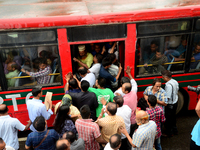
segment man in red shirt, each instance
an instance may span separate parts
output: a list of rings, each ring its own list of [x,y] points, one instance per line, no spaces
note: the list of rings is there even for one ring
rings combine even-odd
[[[102,137],[100,132],[99,127],[96,123],[92,122],[92,119],[90,119],[90,115],[91,115],[89,106],[87,105],[83,105],[80,110],[80,111],[82,118],[83,119],[77,119],[75,123],[76,128],[78,132],[79,138],[82,138],[84,140],[85,144],[85,150],[99,150],[100,148],[99,143],[104,144],[108,143]]]

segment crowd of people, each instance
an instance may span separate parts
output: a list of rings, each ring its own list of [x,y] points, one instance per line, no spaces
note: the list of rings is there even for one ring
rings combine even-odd
[[[43,95],[42,86],[37,86],[32,89],[33,99],[27,101],[27,111],[30,119],[25,127],[19,120],[8,115],[8,107],[4,104],[0,104],[0,146],[3,150],[6,147],[18,150],[19,146],[17,130],[24,131],[30,127],[31,132],[27,137],[25,145],[25,149],[71,150],[97,150],[101,149],[108,150],[152,149],[161,150],[161,135],[170,137],[178,133],[176,125],[176,110],[177,106],[179,85],[177,81],[173,79],[170,71],[164,70],[161,72],[163,80],[166,82],[164,90],[161,86],[161,79],[157,78],[153,79],[152,86],[148,86],[143,93],[144,97],[138,100],[137,95],[137,84],[131,74],[131,68],[127,67],[125,71],[128,77],[122,77],[120,81],[120,88],[116,87],[116,83],[119,79],[122,69],[121,64],[115,65],[116,59],[116,54],[110,53],[103,57],[101,53],[105,50],[103,49],[96,52],[93,58],[92,54],[87,52],[84,45],[79,45],[79,58],[73,60],[79,63],[78,73],[73,75],[70,71],[65,77],[66,83],[64,88],[65,94],[60,102],[54,106],[50,100],[48,110],[40,99]],[[56,115],[52,129],[48,129],[47,120],[54,114]],[[28,74],[33,75],[32,73],[22,70]],[[94,60],[93,65],[89,62]],[[164,126],[167,131],[164,132]]]

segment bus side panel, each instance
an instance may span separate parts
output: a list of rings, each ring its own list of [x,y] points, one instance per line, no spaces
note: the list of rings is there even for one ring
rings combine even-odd
[[[62,74],[64,86],[66,82],[65,80],[65,76],[68,72],[72,72],[72,64],[71,55],[70,46],[67,39],[67,30],[65,29],[57,29],[58,37],[59,51],[61,64],[62,70]]]
[[[132,58],[135,58],[135,54],[136,42],[137,41],[136,36],[136,24],[127,24],[127,39],[125,41],[125,64],[124,68],[125,66],[124,70],[124,72],[128,65],[129,66],[132,68],[131,73],[134,78],[135,70],[134,72],[135,68],[135,59]]]

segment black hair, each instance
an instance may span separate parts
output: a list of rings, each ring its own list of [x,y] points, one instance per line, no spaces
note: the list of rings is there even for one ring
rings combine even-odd
[[[199,41],[196,45],[197,46],[195,47],[200,46],[200,42]]]
[[[87,72],[87,68],[83,67],[81,67],[78,69],[78,73],[82,75],[85,75]]]
[[[156,49],[156,52],[163,54],[163,51],[162,51],[158,49]]]
[[[96,54],[96,56],[98,63],[101,63],[103,58],[103,55],[101,54]]]
[[[4,142],[2,138],[0,136],[0,143],[3,143]]]
[[[109,57],[112,62],[116,59],[116,55],[114,53],[110,53],[106,56]]]
[[[7,104],[4,110],[0,110],[0,114],[4,114],[8,112],[9,108],[8,110]]]
[[[71,120],[70,116],[68,114],[70,110],[69,106],[67,105],[62,105],[59,109],[55,120],[54,127],[55,131],[58,131],[56,132],[61,133],[62,130],[65,124],[65,120]]]
[[[17,56],[18,55],[17,51],[13,50],[12,53],[13,56]]]
[[[11,65],[11,67],[17,69],[18,67],[18,66],[14,61]]]
[[[109,140],[110,145],[112,149],[114,149],[118,147],[121,143],[121,135],[117,134],[115,134],[111,136]],[[111,140],[112,137],[116,137],[116,140],[115,141]]]
[[[128,91],[128,93],[131,91],[132,87],[133,86],[129,83],[125,83],[128,85],[125,85],[125,91]]]
[[[152,85],[154,86],[156,83],[157,82],[161,82],[161,79],[159,78],[154,78]]]
[[[104,87],[106,83],[106,79],[102,77],[99,77],[97,81],[99,83],[97,84],[101,86],[99,87]]]
[[[155,95],[148,95],[148,101],[153,108],[157,103],[157,99]]]
[[[154,44],[157,46],[159,46],[158,41],[154,40],[151,42],[151,45]]]
[[[187,35],[182,35],[181,37],[181,41],[186,40],[187,40]]]
[[[111,65],[112,63],[111,59],[109,57],[105,57],[102,61],[103,68],[104,67]]]
[[[171,72],[167,70],[163,70],[162,72],[161,70],[161,74],[166,77],[171,78],[172,76]]]
[[[121,85],[123,85],[125,83],[130,83],[130,79],[127,77],[122,77],[120,81]]]
[[[34,97],[38,96],[39,92],[40,94],[42,90],[42,86],[37,86],[32,89],[32,93]]]
[[[40,59],[39,60],[39,64],[43,64],[47,65],[47,59],[46,58],[42,58]]]
[[[68,81],[70,87],[73,89],[74,89],[78,88],[78,84],[76,79],[72,78]]]
[[[88,105],[84,105],[80,108],[80,112],[83,119],[88,119],[90,116],[90,109]]]
[[[70,131],[67,131],[66,134],[66,138],[69,142],[70,140],[70,143],[72,143],[76,140],[76,136],[74,132]]]
[[[68,149],[68,147],[66,143],[63,143],[60,145],[58,147],[56,143],[56,150],[64,150]],[[61,138],[61,140],[62,140],[62,139]],[[57,142],[58,142],[58,141],[57,140]]]
[[[109,111],[111,115],[115,115],[117,111],[117,104],[113,102],[109,102],[107,106],[107,110]]]
[[[33,127],[38,131],[44,131],[45,129],[45,124],[46,126],[45,119],[43,116],[39,116],[37,117],[36,117],[33,123]]]
[[[90,86],[89,82],[85,80],[81,81],[81,88],[85,93],[87,91]]]
[[[124,102],[123,97],[121,96],[116,96],[113,98],[116,104],[120,107],[122,107]]]

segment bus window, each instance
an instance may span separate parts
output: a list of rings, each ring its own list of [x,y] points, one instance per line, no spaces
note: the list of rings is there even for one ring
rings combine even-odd
[[[55,83],[56,85],[61,83],[60,71],[59,64],[60,64],[58,51],[57,46],[57,41],[55,44],[56,34],[54,31],[45,31],[27,32],[25,35],[25,31],[21,32],[17,32],[7,33],[0,34],[0,38],[6,38],[0,44],[0,51],[2,59],[3,69],[6,78],[7,84],[8,89],[13,89],[21,87],[28,87],[40,84],[45,85],[51,85]],[[44,44],[48,44],[50,42],[55,43],[48,46]],[[40,64],[44,64],[43,66]]]
[[[137,62],[137,75],[142,76],[160,74],[162,70],[169,70],[173,72],[176,71],[182,71],[184,66],[185,55],[187,46],[188,36],[189,35],[173,35],[171,36],[164,36],[160,37],[144,38],[138,39],[137,44],[137,45],[140,49],[140,50]]]
[[[194,39],[192,51],[192,54],[190,68],[191,70],[189,71],[193,71],[197,69],[200,69],[200,35],[198,32],[196,35],[195,33]]]

